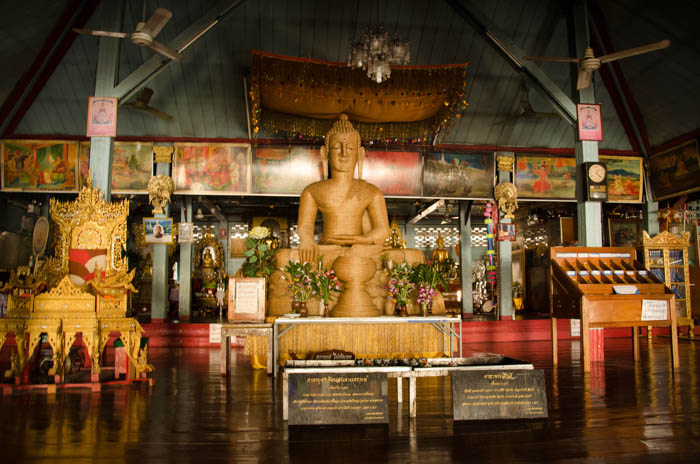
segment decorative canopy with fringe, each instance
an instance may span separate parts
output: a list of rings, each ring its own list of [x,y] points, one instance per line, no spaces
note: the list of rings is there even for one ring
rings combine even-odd
[[[467,63],[435,66],[393,66],[390,80],[378,84],[368,79],[362,70],[339,63],[274,55],[253,51],[249,96],[252,108],[251,123],[256,136],[261,127],[270,132],[291,137],[322,139],[342,112],[347,114],[359,131],[363,141],[410,142],[429,141],[457,115],[459,117],[467,105],[464,95]]]

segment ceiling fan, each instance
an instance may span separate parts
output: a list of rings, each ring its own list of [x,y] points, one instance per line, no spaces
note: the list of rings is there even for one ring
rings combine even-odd
[[[584,51],[583,57],[579,58],[559,57],[548,57],[526,56],[523,58],[531,61],[552,62],[564,62],[579,63],[579,68],[577,80],[577,90],[588,88],[591,82],[593,72],[599,69],[602,64],[666,48],[670,45],[670,40],[664,40],[630,49],[612,53],[602,56],[596,57],[590,45],[590,34],[588,20],[588,8],[587,1],[584,0],[584,9],[585,27],[588,45]]]
[[[116,32],[73,28],[73,31],[80,34],[120,38],[129,38],[131,42],[139,46],[146,46],[163,55],[173,60],[178,61],[183,60],[184,56],[161,43],[154,40],[157,35],[172,17],[172,12],[163,8],[157,8],[149,19],[145,22],[145,11],[141,22],[137,23],[135,31],[130,34],[122,32]]]
[[[508,121],[513,121],[520,118],[527,119],[558,118],[561,116],[559,114],[552,112],[539,112],[534,110],[529,100],[529,88],[526,81],[523,79],[520,86],[520,99],[517,110],[508,115],[506,119],[493,123],[499,125],[506,123]]]
[[[524,79],[521,83],[521,99],[519,103],[520,111],[517,116],[521,118],[529,119],[552,118],[560,118],[559,114],[552,112],[536,112],[532,107],[529,100],[529,90],[527,84]]]
[[[135,101],[131,102],[127,102],[122,105],[125,106],[130,107],[148,112],[160,118],[166,120],[170,120],[174,118],[172,116],[161,111],[148,105],[149,102],[153,94],[153,90],[149,88],[145,87],[139,93]]]

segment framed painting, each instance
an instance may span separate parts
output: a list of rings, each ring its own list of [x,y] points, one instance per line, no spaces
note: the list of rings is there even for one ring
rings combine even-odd
[[[81,142],[79,146],[78,165],[78,189],[82,189],[82,187],[87,185],[87,181],[90,175],[90,142]]]
[[[516,167],[514,175],[514,183],[517,189],[519,198],[572,200],[576,200],[576,158],[551,157],[532,155],[516,155]]]
[[[99,136],[116,137],[117,111],[118,102],[116,97],[89,97],[88,111],[87,132],[87,137]]]
[[[608,179],[607,183],[608,189],[608,203],[641,203],[643,191],[643,159],[640,157],[606,156],[600,156],[599,159],[606,163]]]
[[[153,143],[127,142],[115,142],[113,151],[112,172],[112,191],[115,193],[147,193],[147,186],[149,181],[153,174]]]
[[[700,157],[698,151],[698,141],[696,139],[655,155],[648,159],[649,167],[649,173],[654,199],[658,201],[694,192],[700,191]]]
[[[455,153],[427,153],[424,158],[423,187],[423,197],[442,197],[476,199],[487,199],[493,197],[494,177],[494,158],[492,153],[472,153],[456,154]]]
[[[625,246],[634,247],[641,245],[641,220],[637,219],[628,219],[608,218],[608,238],[611,247],[621,247]]]
[[[386,196],[402,196],[421,197],[422,164],[421,154],[416,152],[366,151],[363,167],[363,179],[377,187]]]
[[[175,185],[175,191],[180,194],[196,194],[200,193],[215,194],[249,193],[250,144],[175,144],[175,156],[173,162],[173,177]]]
[[[172,218],[144,218],[143,220],[145,236],[145,242],[148,243],[169,244],[173,244],[173,223]]]
[[[22,190],[52,192],[73,192],[77,190],[77,161],[78,143],[62,141],[37,141],[5,140],[2,144],[2,190]]]
[[[601,111],[601,106],[598,104],[589,104],[577,104],[578,130],[579,136],[579,140],[584,141],[603,141],[603,135]]]
[[[307,185],[322,179],[322,168],[320,150],[309,147],[295,146],[282,148],[264,147],[258,147],[253,155],[253,193],[266,194],[280,194],[299,195]]]
[[[265,302],[266,294],[264,278],[229,278],[228,308],[227,315],[229,321],[258,322],[264,322],[265,318]]]

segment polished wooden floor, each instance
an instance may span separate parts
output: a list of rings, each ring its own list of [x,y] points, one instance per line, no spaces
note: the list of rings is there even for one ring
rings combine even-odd
[[[680,341],[681,370],[673,376],[668,339],[654,338],[650,346],[643,339],[640,363],[633,363],[631,339],[606,339],[606,359],[587,377],[580,370],[580,346],[578,341],[560,342],[560,368],[552,371],[549,342],[465,343],[466,352],[484,351],[500,353],[531,362],[546,372],[549,419],[540,421],[454,422],[451,416],[450,384],[447,379],[427,378],[418,380],[418,418],[409,421],[406,401],[398,408],[393,387],[389,401],[391,418],[389,426],[355,427],[288,428],[282,420],[278,386],[262,372],[252,370],[240,350],[234,351],[234,374],[227,379],[219,375],[219,351],[208,348],[152,349],[151,358],[156,367],[156,386],[107,387],[97,394],[81,390],[65,390],[53,395],[29,393],[0,397],[0,463],[47,462],[177,462],[292,462],[315,463],[338,462],[393,462],[399,463],[466,462],[493,463],[528,462],[613,462],[617,464],[647,462],[700,462],[700,341]]]

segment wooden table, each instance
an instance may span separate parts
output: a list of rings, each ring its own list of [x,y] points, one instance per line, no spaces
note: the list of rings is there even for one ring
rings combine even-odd
[[[406,317],[386,316],[379,317],[313,317],[299,318],[279,317],[274,322],[273,351],[274,373],[276,377],[279,367],[279,354],[280,338],[286,333],[298,325],[366,324],[430,324],[443,335],[443,353],[447,352],[449,357],[453,357],[454,353],[453,339],[457,344],[460,358],[462,354],[462,329],[461,318],[457,318],[441,316],[429,316],[425,317],[417,316]],[[449,352],[446,351],[446,343],[445,336],[449,337]],[[284,324],[285,328],[279,329]],[[223,328],[222,330],[222,341],[223,339]]]
[[[230,336],[259,336],[266,337],[267,341],[267,359],[266,370],[267,374],[273,374],[273,346],[275,346],[275,340],[273,337],[273,323],[242,323],[223,323],[221,329],[221,372],[222,376],[226,376],[230,370]]]

